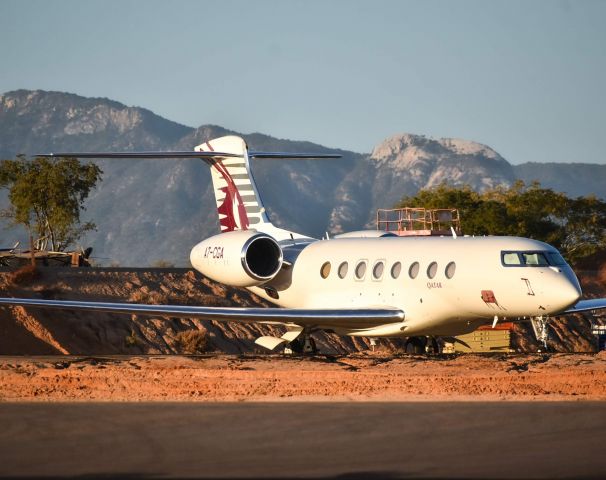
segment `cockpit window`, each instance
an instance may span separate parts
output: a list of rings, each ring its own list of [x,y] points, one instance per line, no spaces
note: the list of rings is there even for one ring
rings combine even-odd
[[[566,262],[558,252],[534,251],[505,251],[501,253],[502,264],[505,266],[537,267],[552,266],[561,266],[566,265]]]
[[[539,252],[524,252],[520,255],[522,255],[523,263],[529,266],[548,266],[549,264],[544,254]]]
[[[503,252],[502,255],[503,264],[506,265],[521,265],[521,261],[520,257],[517,252]]]
[[[550,265],[557,266],[563,266],[567,265],[566,261],[559,252],[547,252],[546,255],[550,264]]]

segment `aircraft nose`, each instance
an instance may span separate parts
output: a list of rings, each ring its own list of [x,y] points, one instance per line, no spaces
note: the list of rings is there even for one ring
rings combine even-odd
[[[557,294],[558,300],[561,304],[563,310],[575,304],[581,299],[582,293],[580,286],[575,277],[574,281],[568,278],[567,277],[564,284],[559,287]]]
[[[569,299],[573,304],[578,302],[582,296],[582,292],[579,285],[571,284],[570,283],[569,288],[567,294]]]

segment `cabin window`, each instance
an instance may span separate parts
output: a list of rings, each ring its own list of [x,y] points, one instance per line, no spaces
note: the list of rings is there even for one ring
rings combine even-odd
[[[357,265],[355,269],[355,276],[358,280],[362,280],[364,278],[366,271],[366,261],[360,261]]]
[[[379,261],[374,265],[373,270],[373,277],[375,280],[379,280],[382,278],[384,270],[384,263],[383,261]]]
[[[347,262],[343,262],[339,265],[338,270],[338,274],[339,278],[344,279],[348,271],[348,264]]]
[[[418,262],[415,262],[411,264],[409,268],[409,275],[411,279],[415,279],[417,276],[419,272],[420,266]]]
[[[445,275],[448,279],[452,279],[455,273],[456,269],[456,263],[454,262],[449,262],[445,269]]]
[[[435,276],[437,272],[438,268],[438,266],[436,262],[431,262],[427,269],[427,274],[428,278],[433,279]]]
[[[393,279],[397,279],[399,276],[401,272],[401,263],[399,262],[395,262],[397,263],[394,263],[391,269],[391,275]]]
[[[324,279],[326,279],[329,275],[331,270],[331,266],[330,262],[325,262],[322,266],[320,270],[321,277]]]

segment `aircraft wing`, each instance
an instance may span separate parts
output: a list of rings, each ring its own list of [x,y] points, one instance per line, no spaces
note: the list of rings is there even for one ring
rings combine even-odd
[[[606,298],[598,298],[600,299],[595,299],[581,300],[576,304],[562,313],[568,314],[573,313],[585,312],[595,310],[606,309]]]
[[[344,309],[297,309],[275,308],[239,308],[169,305],[159,305],[56,300],[13,298],[0,298],[0,305],[11,305],[16,306],[99,312],[162,316],[184,318],[195,318],[209,320],[257,323],[292,324],[307,326],[329,325],[335,327],[354,328],[358,329],[369,328],[390,323],[401,322],[404,318],[404,312],[398,309],[390,308]]]

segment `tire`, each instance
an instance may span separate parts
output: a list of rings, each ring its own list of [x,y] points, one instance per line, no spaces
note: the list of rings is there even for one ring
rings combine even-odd
[[[405,353],[413,355],[418,355],[424,353],[424,342],[422,342],[420,338],[416,337],[412,337],[408,339],[408,340],[405,346]]]
[[[311,350],[304,353],[309,354],[311,354],[312,355],[317,353],[318,352],[315,340],[312,338],[310,338],[310,342]]]
[[[303,341],[298,338],[288,344],[288,345],[293,353],[298,354],[302,354],[303,352],[303,345],[304,347]]]

